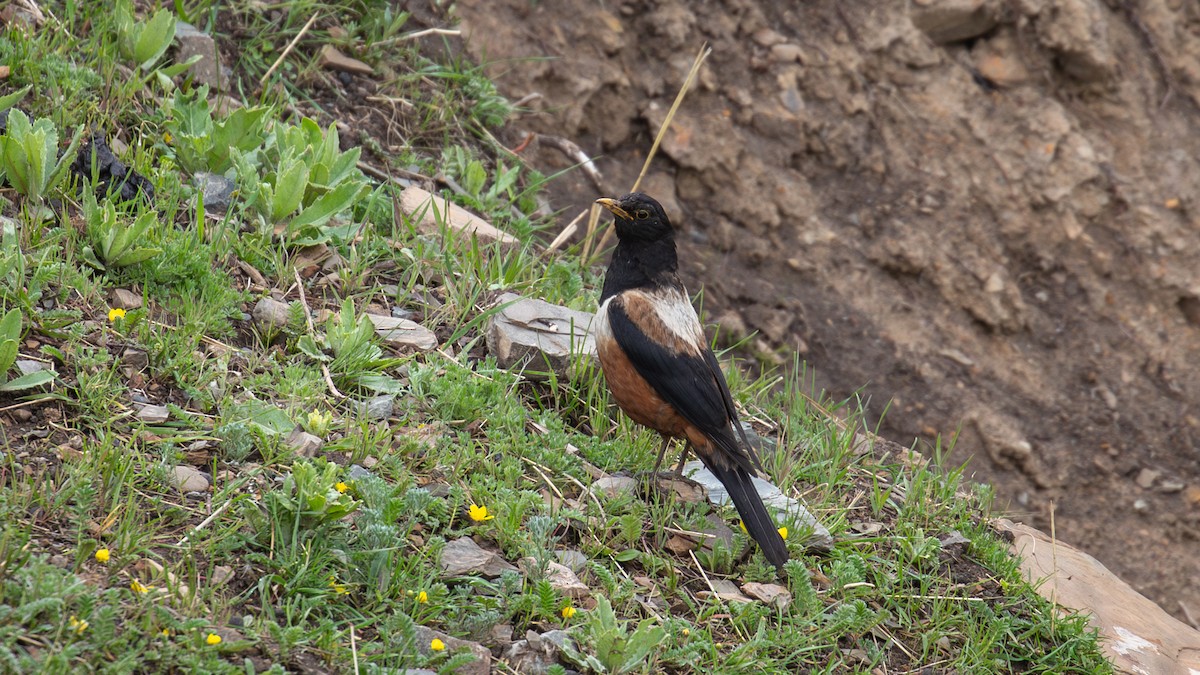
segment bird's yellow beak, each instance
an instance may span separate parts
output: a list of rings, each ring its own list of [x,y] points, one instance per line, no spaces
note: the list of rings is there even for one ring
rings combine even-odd
[[[609,198],[601,198],[596,200],[597,203],[603,206],[616,216],[624,220],[633,220],[633,217],[627,212],[619,206],[616,200]]]

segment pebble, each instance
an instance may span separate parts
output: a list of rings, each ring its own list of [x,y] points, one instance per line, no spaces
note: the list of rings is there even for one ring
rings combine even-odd
[[[175,484],[182,492],[203,492],[208,490],[210,484],[208,478],[205,474],[194,467],[186,465],[178,465],[173,468],[172,472]]]

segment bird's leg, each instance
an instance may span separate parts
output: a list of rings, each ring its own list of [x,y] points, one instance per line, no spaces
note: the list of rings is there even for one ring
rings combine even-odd
[[[656,475],[659,471],[667,448],[672,438],[666,435],[662,435],[663,442],[656,459],[652,475]]]
[[[678,476],[683,476],[682,471],[688,457],[689,452],[692,448],[691,442],[687,441],[681,452],[678,464],[675,470],[675,474]]]

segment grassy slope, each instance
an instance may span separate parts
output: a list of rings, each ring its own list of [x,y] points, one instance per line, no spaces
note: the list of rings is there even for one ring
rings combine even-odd
[[[681,557],[663,547],[676,530],[713,531],[710,508],[661,497],[583,498],[588,464],[609,472],[650,468],[658,439],[623,420],[609,404],[598,373],[586,367],[574,380],[534,383],[493,367],[480,343],[482,309],[491,293],[504,288],[591,311],[599,275],[572,250],[548,259],[533,244],[543,221],[527,215],[543,179],[493,147],[485,130],[503,120],[507,106],[468,64],[426,61],[399,39],[409,27],[380,3],[344,3],[338,8],[302,1],[285,14],[264,16],[245,2],[216,15],[203,3],[185,3],[192,21],[242,33],[235,83],[250,97],[263,74],[314,11],[322,17],[261,93],[268,150],[239,163],[184,146],[205,138],[180,132],[183,109],[153,68],[134,68],[115,13],[45,2],[55,18],[35,31],[10,30],[0,44],[0,62],[13,67],[0,95],[33,85],[20,108],[58,128],[61,147],[78,126],[104,129],[129,144],[122,157],[152,180],[155,202],[119,205],[107,226],[102,213],[86,212],[81,181],[67,174],[42,201],[6,187],[2,212],[16,227],[0,245],[0,299],[24,318],[20,354],[52,362],[59,376],[52,388],[5,394],[0,481],[0,668],[7,672],[148,671],[224,672],[289,668],[352,672],[423,667],[448,671],[470,658],[432,649],[418,624],[495,647],[494,625],[510,625],[515,635],[566,627],[595,665],[638,672],[847,672],[932,666],[959,672],[1104,672],[1108,669],[1082,619],[1057,615],[1020,580],[1014,563],[981,521],[987,494],[962,484],[956,472],[856,451],[854,402],[840,406],[850,425],[836,425],[805,400],[803,378],[732,380],[742,406],[777,443],[763,461],[784,492],[801,497],[837,538],[830,554],[809,555],[793,523],[787,580],[778,581],[760,555],[734,562],[746,540]],[[502,251],[417,232],[382,186],[360,194],[329,223],[291,228],[296,212],[277,213],[255,186],[284,174],[282,110],[318,111],[303,84],[327,80],[313,65],[320,45],[331,39],[394,75],[383,92],[409,104],[397,166],[452,176],[463,189],[453,197],[527,243]],[[582,551],[589,598],[563,598],[540,574],[444,579],[436,562],[445,543],[468,534],[514,563],[568,549]],[[362,312],[405,308],[444,340],[440,352],[394,354],[355,329]],[[189,187],[188,168],[228,170],[244,187],[227,218],[201,218]],[[783,583],[795,598],[785,609],[704,598],[709,579]],[[103,251],[105,232],[123,230],[150,212],[150,228],[129,246],[159,249],[146,261],[124,265]],[[288,325],[265,333],[244,318],[257,299],[273,292],[292,304]],[[332,389],[361,401],[374,387],[400,392],[391,420],[372,421]],[[295,423],[324,438],[323,460],[297,459],[282,439]],[[293,269],[304,243],[323,242],[341,257],[336,272]],[[183,496],[170,480],[179,465],[199,466],[215,479],[209,492]],[[108,294],[119,287],[143,296],[146,305],[110,322]],[[132,403],[138,397],[172,406],[167,423],[142,424]],[[605,622],[597,597],[612,605],[626,624]],[[474,523],[470,504],[484,505],[495,518]],[[971,542],[942,546],[956,532]],[[378,139],[350,139],[381,151]]]

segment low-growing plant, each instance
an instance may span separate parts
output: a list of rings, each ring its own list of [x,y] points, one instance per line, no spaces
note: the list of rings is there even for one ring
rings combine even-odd
[[[402,363],[402,359],[384,357],[375,332],[374,325],[366,315],[357,315],[351,300],[346,299],[340,312],[332,316],[326,325],[325,336],[304,335],[297,342],[298,348],[309,357],[326,364],[337,387],[355,391],[368,390],[383,393],[400,393],[403,387],[399,381],[383,372]],[[325,348],[332,352],[332,357],[324,352]]]
[[[598,673],[629,673],[641,666],[666,637],[666,630],[650,619],[641,620],[631,634],[628,629],[628,621],[618,621],[607,596],[598,594],[596,608],[589,612],[586,622],[571,633],[578,642],[577,646],[569,642],[564,645],[564,653],[573,663]]]
[[[9,392],[22,390],[40,386],[50,383],[55,379],[55,372],[48,370],[40,370],[22,375],[12,380],[6,380],[8,373],[14,365],[22,336],[22,317],[19,309],[10,309],[0,320],[0,379],[6,379],[0,385],[0,391]]]
[[[274,538],[287,545],[293,545],[357,510],[359,504],[353,496],[337,489],[340,479],[341,467],[320,458],[312,460],[299,460],[292,465],[291,470],[281,486],[264,495],[262,509],[250,506],[244,512],[263,542]]]
[[[148,240],[153,227],[157,221],[157,214],[149,209],[137,217],[132,224],[123,222],[112,202],[106,198],[101,205],[89,189],[84,189],[83,210],[89,244],[82,250],[82,258],[96,269],[118,268],[137,264],[148,260],[162,252],[160,248],[141,245]]]
[[[73,160],[82,135],[82,125],[77,131],[67,150],[59,158],[58,153],[58,133],[53,121],[44,118],[31,122],[28,116],[18,108],[9,112],[5,134],[0,137],[0,167],[8,181],[19,193],[34,202],[40,202],[50,189],[58,183]]]
[[[178,89],[169,104],[166,126],[169,136],[168,146],[177,163],[188,173],[207,172],[224,174],[233,167],[233,152],[250,153],[262,148],[266,135],[265,128],[270,108],[261,106],[240,108],[220,119],[214,119],[208,100],[208,87],[200,87],[187,94]]]

